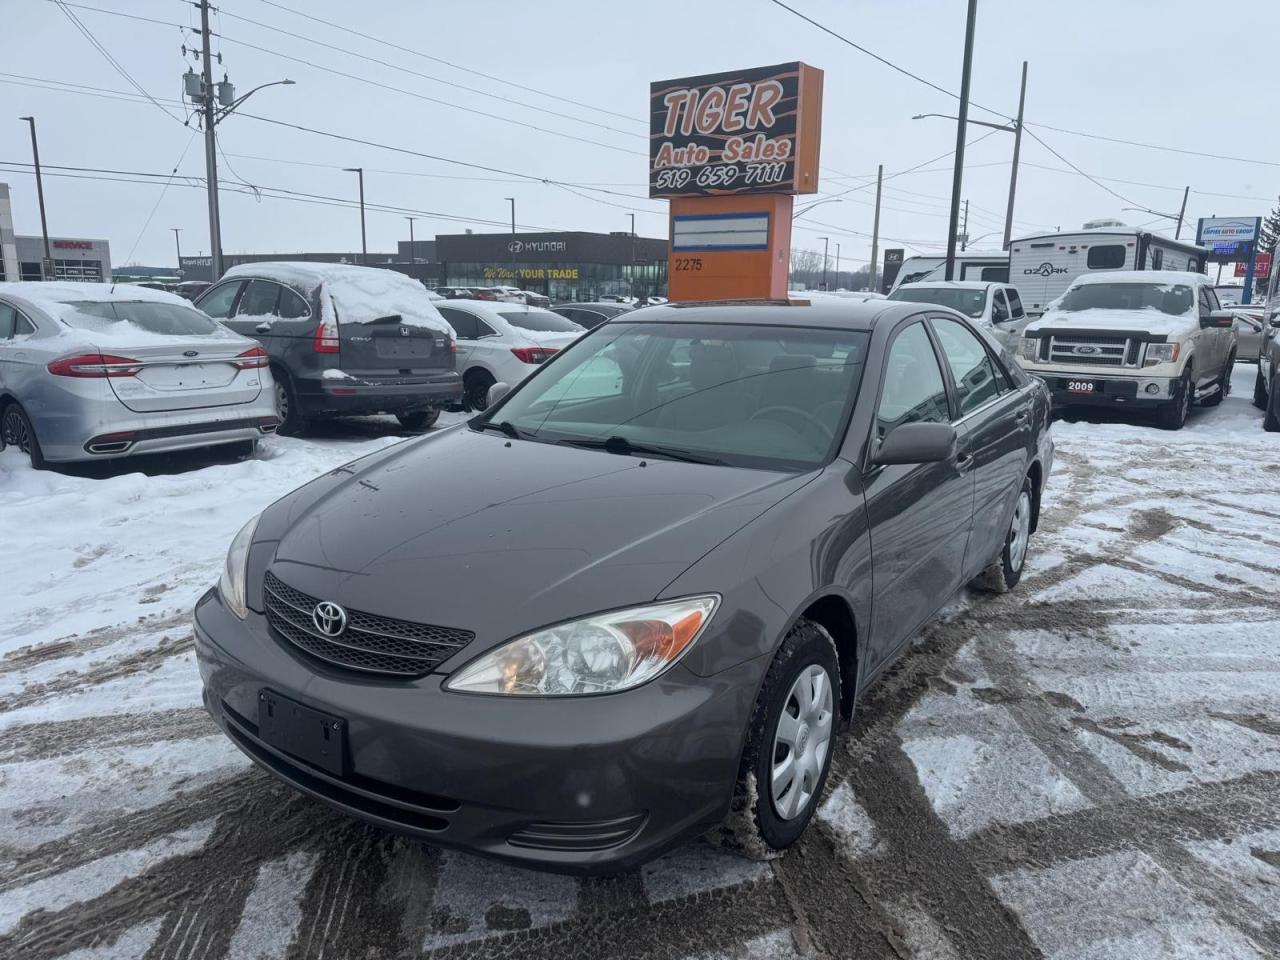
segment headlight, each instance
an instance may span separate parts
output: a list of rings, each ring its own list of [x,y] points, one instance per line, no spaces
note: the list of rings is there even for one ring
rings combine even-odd
[[[1148,343],[1146,349],[1143,366],[1152,366],[1163,363],[1176,361],[1179,355],[1179,343]]]
[[[218,590],[224,602],[240,619],[244,619],[247,613],[246,598],[246,566],[249,550],[260,514],[251,519],[240,530],[233,539],[227,554],[219,581]]]
[[[446,690],[528,696],[558,696],[609,693],[633,688],[652,679],[673,663],[694,643],[709,621],[720,599],[716,596],[704,596],[657,603],[592,616],[528,634],[483,655],[465,667],[446,683]]]
[[[1023,337],[1020,341],[1020,354],[1023,359],[1035,362],[1038,358],[1040,340],[1036,338]]]

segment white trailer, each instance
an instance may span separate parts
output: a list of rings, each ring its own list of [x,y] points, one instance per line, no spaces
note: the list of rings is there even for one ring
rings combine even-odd
[[[952,279],[1004,283],[1008,281],[1007,273],[1009,262],[1008,253],[1001,251],[966,251],[957,253],[955,275]],[[888,293],[904,284],[945,279],[945,256],[912,256],[904,259]]]
[[[1205,273],[1207,250],[1194,244],[1111,222],[1104,226],[1087,225],[1079,231],[1037,235],[1014,239],[1010,249],[1008,282],[1018,288],[1028,315],[1041,315],[1052,302],[1062,295],[1076,278],[1092,272],[1116,270],[1167,270]]]

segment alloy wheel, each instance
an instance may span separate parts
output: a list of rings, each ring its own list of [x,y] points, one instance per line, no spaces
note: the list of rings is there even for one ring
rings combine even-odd
[[[774,808],[781,819],[789,821],[804,813],[808,808],[819,785],[833,729],[833,700],[831,677],[821,664],[811,664],[802,670],[787,695],[774,738],[771,774],[771,792]]]
[[[25,419],[21,416],[16,407],[11,406],[5,413],[3,421],[3,437],[5,445],[17,447],[23,453],[30,454],[30,436]]]
[[[277,412],[280,420],[283,422],[288,420],[289,408],[289,401],[288,392],[285,386],[277,380],[275,384],[275,392]]]
[[[1015,571],[1020,570],[1024,562],[1029,541],[1031,515],[1032,511],[1030,495],[1024,490],[1019,496],[1015,508],[1008,540],[1010,568]]]

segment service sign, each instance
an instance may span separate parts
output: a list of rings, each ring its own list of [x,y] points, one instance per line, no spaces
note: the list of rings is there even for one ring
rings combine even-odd
[[[799,194],[817,192],[822,83],[823,71],[798,62],[651,83],[650,197],[716,196],[749,193]]]

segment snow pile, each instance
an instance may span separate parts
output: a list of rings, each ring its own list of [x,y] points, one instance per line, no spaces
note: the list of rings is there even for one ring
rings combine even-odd
[[[439,313],[426,289],[419,281],[393,270],[344,264],[289,262],[268,262],[239,265],[226,272],[225,277],[260,277],[286,284],[306,294],[308,299],[320,286],[322,316],[325,321],[337,320],[343,323],[369,323],[393,315],[399,315],[403,324],[422,327],[452,334],[452,330]]]

